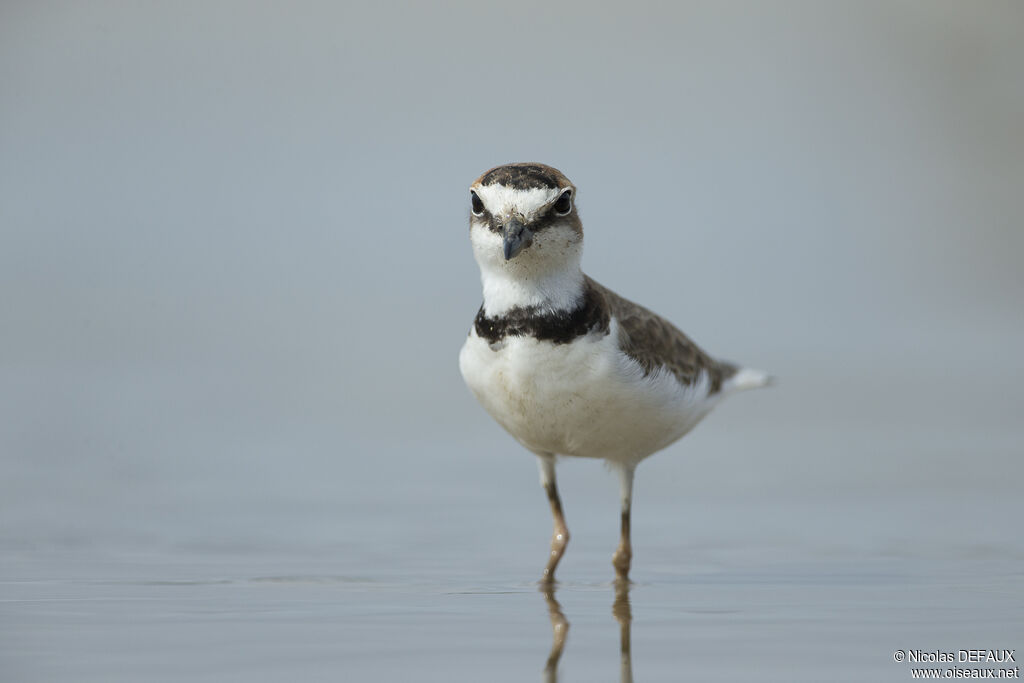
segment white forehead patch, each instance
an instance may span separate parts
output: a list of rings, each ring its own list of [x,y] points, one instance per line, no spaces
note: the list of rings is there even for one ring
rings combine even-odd
[[[513,212],[519,213],[528,220],[533,219],[539,211],[557,198],[564,189],[552,188],[517,189],[498,184],[493,184],[473,188],[489,212],[497,216],[506,216]]]

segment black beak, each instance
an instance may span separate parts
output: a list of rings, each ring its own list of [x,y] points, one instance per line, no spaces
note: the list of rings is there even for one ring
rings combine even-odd
[[[503,231],[503,244],[505,261],[513,258],[529,245],[532,239],[532,232],[517,218],[511,218],[505,225]]]

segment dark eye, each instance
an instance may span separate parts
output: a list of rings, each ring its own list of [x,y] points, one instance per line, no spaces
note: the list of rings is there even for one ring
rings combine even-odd
[[[471,202],[472,210],[473,214],[478,216],[483,215],[484,211],[484,207],[483,203],[475,192],[471,191]]]
[[[572,192],[571,190],[567,190],[560,195],[560,196],[553,206],[555,213],[559,215],[566,215],[572,210],[571,196]]]

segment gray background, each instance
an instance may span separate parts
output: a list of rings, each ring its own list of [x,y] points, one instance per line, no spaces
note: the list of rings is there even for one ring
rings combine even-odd
[[[532,460],[476,406],[457,373],[457,353],[481,298],[467,236],[467,186],[481,171],[507,161],[541,161],[558,167],[578,185],[589,275],[670,318],[712,353],[776,373],[778,387],[733,398],[687,438],[639,468],[635,514],[637,643],[651,643],[637,677],[672,679],[678,642],[709,629],[664,609],[674,595],[754,619],[720,623],[722,640],[700,644],[702,654],[742,639],[743,624],[775,624],[771,653],[701,661],[697,678],[728,680],[756,665],[771,678],[820,680],[821,670],[791,668],[825,614],[885,605],[911,616],[902,631],[880,635],[874,612],[847,620],[846,640],[879,637],[839,674],[908,677],[893,648],[1024,647],[1021,613],[1024,290],[1024,134],[1024,9],[1019,2],[531,3],[482,4],[19,2],[0,4],[0,600],[0,665],[25,680],[263,676],[450,676],[446,663],[474,679],[534,676],[546,653],[546,608],[531,586],[544,555],[550,524]],[[616,535],[617,483],[595,462],[567,462],[559,470],[573,541],[564,564],[562,598],[577,633],[568,651],[577,675],[612,676],[593,659],[613,653],[609,561]],[[526,596],[501,610],[538,640],[517,650],[473,648],[474,638],[521,643],[519,636],[491,632],[494,603],[454,607],[439,596],[477,592]],[[978,591],[994,601],[972,627],[927,630],[954,621],[943,605],[970,606]],[[842,605],[812,610],[805,591],[825,581]],[[783,583],[788,610],[771,611],[755,588]],[[641,638],[645,613],[665,640]],[[962,577],[967,595],[951,595],[950,576]],[[211,606],[180,612],[181,599]],[[291,660],[297,641],[313,651]],[[167,596],[164,585],[195,589]]]

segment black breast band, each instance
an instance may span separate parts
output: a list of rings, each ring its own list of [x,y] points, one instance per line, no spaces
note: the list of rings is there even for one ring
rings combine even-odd
[[[610,317],[601,295],[588,284],[583,297],[574,309],[567,311],[551,312],[535,307],[517,307],[496,318],[487,317],[482,305],[475,319],[475,330],[478,336],[493,344],[509,336],[529,336],[541,341],[549,341],[555,344],[568,343],[579,337],[595,332],[608,334]]]

